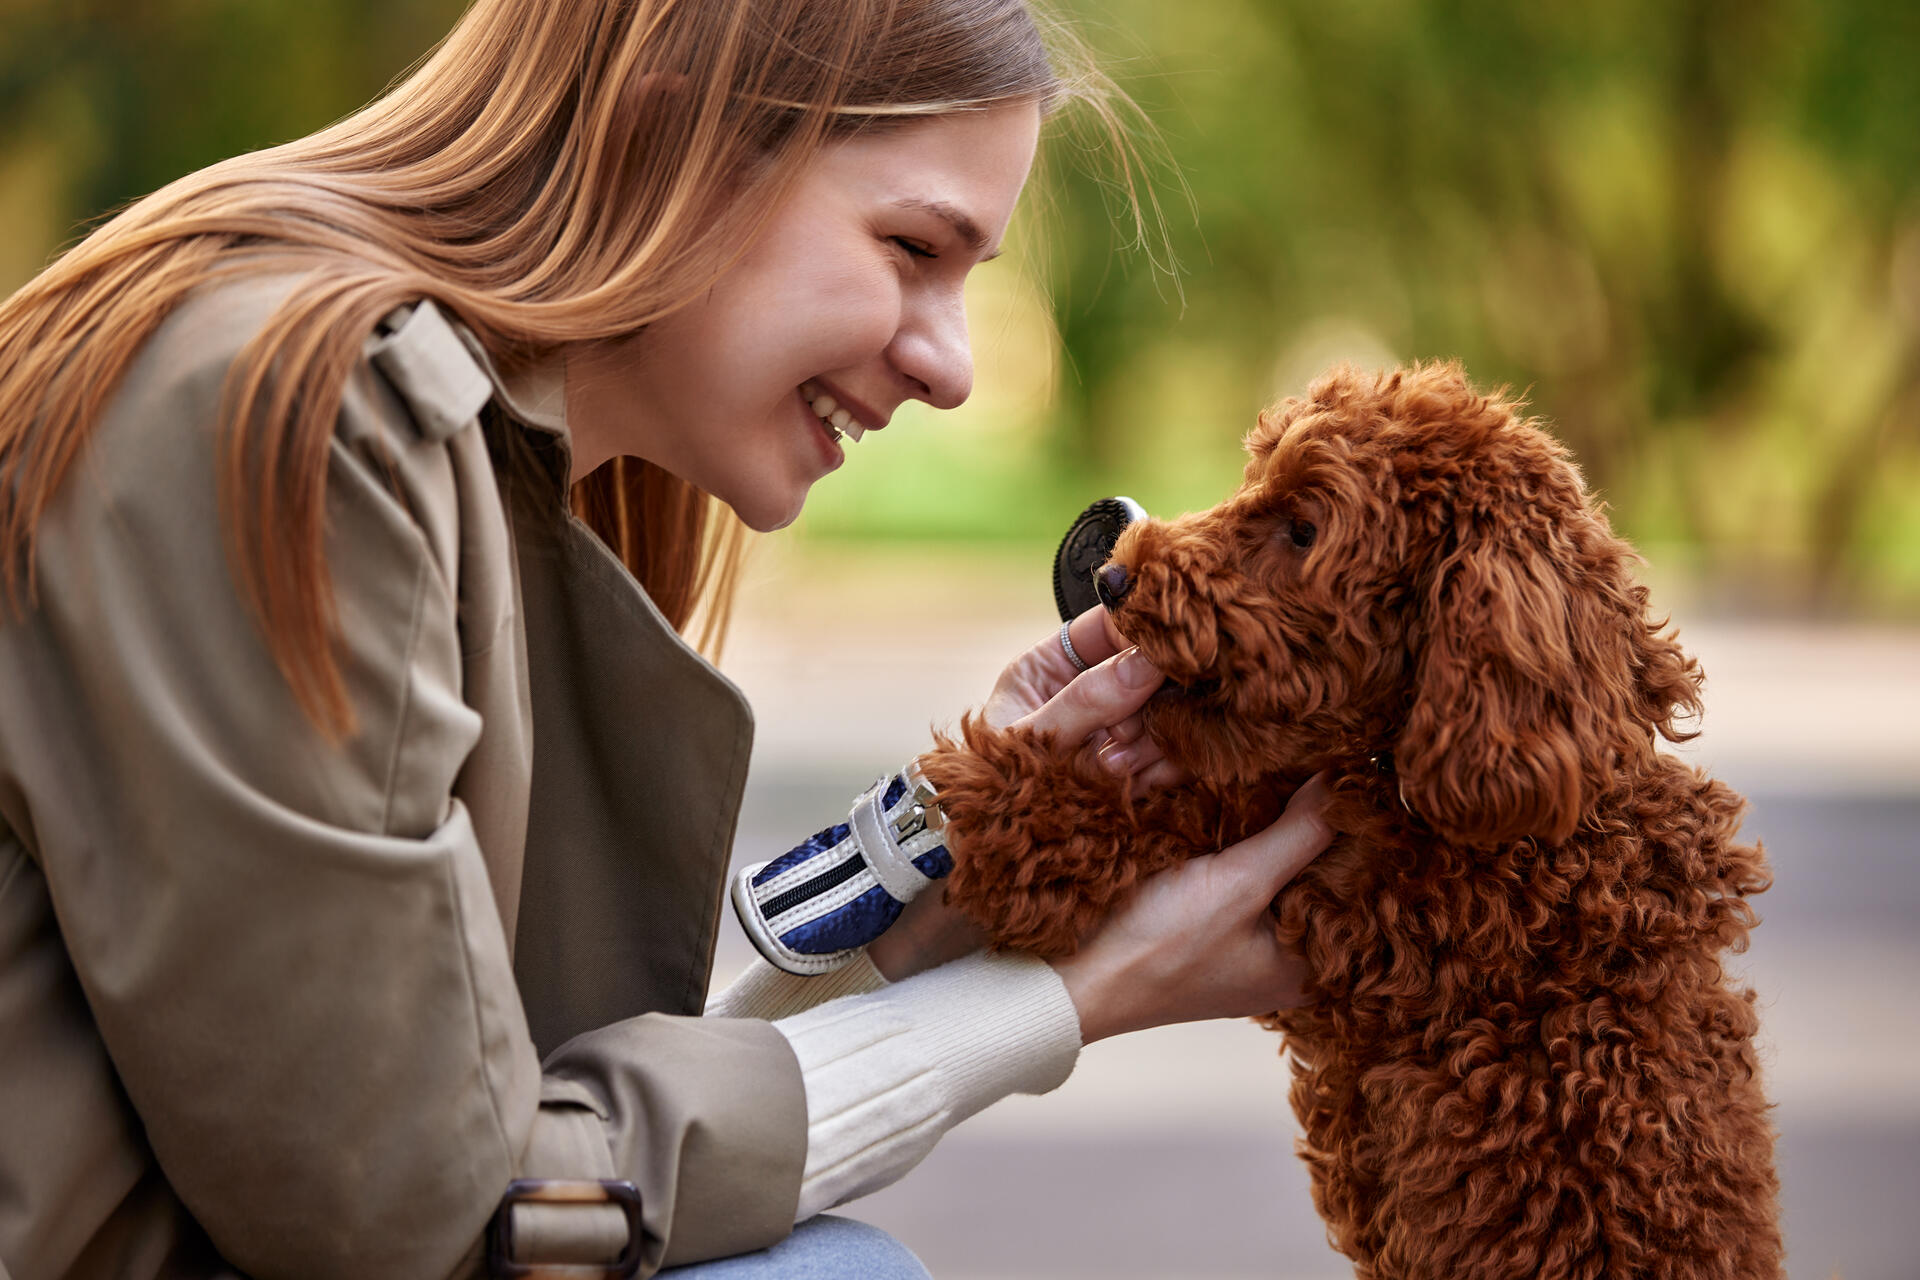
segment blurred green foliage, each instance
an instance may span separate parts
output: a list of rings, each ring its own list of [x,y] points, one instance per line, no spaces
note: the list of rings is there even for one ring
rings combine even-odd
[[[1910,606],[1920,597],[1920,82],[1920,5],[1862,0],[1620,0],[1598,5],[1544,5],[1515,0],[1211,0],[1174,6],[1152,0],[1104,0],[1079,6],[1116,51],[1119,75],[1159,125],[1190,186],[1195,217],[1169,219],[1176,252],[1188,269],[1184,314],[1148,271],[1112,271],[1102,204],[1085,176],[1062,208],[1066,228],[1055,281],[1060,331],[1083,380],[1065,384],[1058,440],[1112,485],[1166,472],[1197,440],[1156,440],[1157,424],[1175,416],[1237,434],[1267,397],[1296,393],[1326,361],[1459,357],[1478,382],[1521,387],[1572,448],[1626,530],[1657,556],[1683,559],[1756,602]],[[1166,346],[1206,358],[1161,359]]]
[[[1120,247],[1112,166],[1063,132],[1051,158],[1052,215],[1025,221],[1014,255],[980,274],[992,299],[978,342],[983,369],[1054,365],[1050,398],[996,399],[983,375],[979,408],[948,421],[910,413],[818,489],[805,524],[811,535],[1047,539],[1088,498],[1125,490],[1163,512],[1217,501],[1237,478],[1237,441],[1264,402],[1299,390],[1327,362],[1459,357],[1478,382],[1519,386],[1574,450],[1620,526],[1654,556],[1755,603],[1910,612],[1920,605],[1920,60],[1920,7],[1903,0],[1615,0],[1599,5],[1545,5],[1518,0],[1059,0],[1155,124],[1170,167],[1158,175],[1177,280]],[[363,103],[428,47],[460,9],[452,0],[0,0],[0,287],[20,283],[79,222],[213,159],[313,129]]]
[[[0,0],[0,222],[10,242],[0,258],[0,285],[15,286],[85,219],[90,219],[224,156],[279,143],[323,126],[369,100],[442,36],[464,6],[449,0]]]

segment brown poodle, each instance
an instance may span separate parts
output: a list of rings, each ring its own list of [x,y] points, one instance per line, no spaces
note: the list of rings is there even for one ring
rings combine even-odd
[[[1308,959],[1307,1004],[1262,1020],[1284,1034],[1317,1208],[1362,1278],[1774,1278],[1782,1273],[1770,1124],[1756,1066],[1754,995],[1728,987],[1721,953],[1743,950],[1754,916],[1746,900],[1770,882],[1760,849],[1735,842],[1743,803],[1733,791],[1654,747],[1699,709],[1700,670],[1650,614],[1629,547],[1614,535],[1564,450],[1504,396],[1476,393],[1455,365],[1427,365],[1380,376],[1341,369],[1259,418],[1241,490],[1211,512],[1130,526],[1102,573],[1115,622],[1169,677],[1146,710],[1148,729],[1194,781],[1133,801],[1120,784],[1077,765],[1073,746],[973,722],[923,761],[951,823],[949,896],[1004,946],[1061,955],[1145,875],[1240,839],[1274,820],[1294,787],[1324,768],[1336,778],[1328,819],[1341,836],[1274,904],[1275,928]]]

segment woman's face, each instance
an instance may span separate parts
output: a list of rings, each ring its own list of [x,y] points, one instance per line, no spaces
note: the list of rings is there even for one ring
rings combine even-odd
[[[573,349],[567,355],[567,403],[577,479],[617,454],[643,457],[724,501],[752,528],[770,531],[794,520],[812,483],[842,464],[854,431],[883,429],[900,403],[916,398],[943,409],[960,405],[971,390],[972,364],[962,290],[970,270],[997,251],[1034,157],[1040,116],[1029,102],[980,111],[935,117],[830,145],[741,259],[699,300],[631,338]],[[835,440],[834,408],[850,413],[854,430]]]

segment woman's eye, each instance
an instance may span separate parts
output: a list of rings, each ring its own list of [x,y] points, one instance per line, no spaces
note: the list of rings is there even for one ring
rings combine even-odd
[[[1288,522],[1285,531],[1286,536],[1293,546],[1303,550],[1311,547],[1314,543],[1317,533],[1317,528],[1312,522],[1301,519],[1295,519]]]
[[[934,259],[938,257],[936,253],[919,243],[900,236],[892,236],[891,241],[914,258],[925,259]]]

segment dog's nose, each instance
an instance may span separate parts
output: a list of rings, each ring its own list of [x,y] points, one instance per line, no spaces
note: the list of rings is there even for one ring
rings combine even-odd
[[[1095,593],[1100,603],[1109,610],[1116,609],[1131,589],[1132,583],[1124,566],[1110,562],[1097,571],[1094,576]]]

